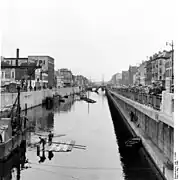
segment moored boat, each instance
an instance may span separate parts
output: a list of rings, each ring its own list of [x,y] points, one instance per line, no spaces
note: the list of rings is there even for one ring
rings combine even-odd
[[[0,161],[6,160],[15,149],[20,146],[21,142],[24,138],[24,134],[28,127],[25,121],[27,121],[26,120],[25,116],[22,121],[21,128],[22,129],[13,129],[12,125],[11,118],[1,118],[0,123],[0,132],[2,140],[2,142],[0,142]]]
[[[86,97],[80,97],[80,99],[85,101],[89,103],[96,103],[96,101]]]
[[[9,115],[11,117],[7,118],[1,118],[0,121],[0,161],[2,161],[6,160],[17,147],[20,146],[21,143],[24,138],[25,133],[28,128],[28,124],[27,119],[24,115],[24,117],[21,117],[20,98],[20,88],[18,88],[18,95],[16,100]],[[14,108],[17,107],[17,111],[15,113],[17,114],[14,114]],[[17,102],[17,106],[16,104]]]
[[[133,138],[132,138],[126,141],[126,143],[125,141],[123,145],[120,146],[122,147],[119,147],[122,154],[126,154],[130,156],[131,154],[132,156],[136,153],[137,153],[142,146],[142,141],[140,137],[135,137]]]
[[[86,101],[90,103],[95,103],[97,102],[91,99],[87,98]]]

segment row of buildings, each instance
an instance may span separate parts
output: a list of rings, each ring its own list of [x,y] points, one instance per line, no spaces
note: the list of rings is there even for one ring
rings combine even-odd
[[[173,51],[168,51],[164,50],[163,52],[159,52],[150,57],[148,61],[144,61],[138,66],[129,66],[129,69],[126,71],[122,71],[122,73],[117,73],[113,75],[111,80],[110,83],[114,85],[123,85],[127,86],[140,85],[146,86],[154,84],[159,84],[164,86],[164,87],[172,85],[174,76],[173,75]]]
[[[64,87],[78,86],[82,86],[82,87],[86,86],[90,84],[89,80],[85,77],[81,75],[73,75],[73,72],[72,74],[71,70],[65,68],[61,68],[63,69],[60,69],[56,71],[55,72],[56,82],[56,86],[57,88]]]
[[[20,83],[24,82],[24,86],[39,87],[37,86],[46,87],[54,87],[75,86],[83,86],[87,84],[88,83],[88,79],[81,75],[76,75],[78,76],[73,75],[71,71],[67,69],[61,69],[57,71],[55,71],[54,62],[54,58],[53,58],[49,56],[39,56],[37,55],[20,58],[19,55],[19,49],[17,49],[16,53],[16,57],[14,58],[1,57],[1,87],[9,84],[13,82],[14,83]]]
[[[16,58],[11,58],[1,57],[1,86],[8,84],[12,82],[17,83],[25,82],[25,85],[29,86],[31,84],[32,87],[36,86],[37,82],[40,86],[50,87],[52,87],[55,85],[54,68],[54,60],[52,57],[48,56],[30,56],[22,58],[19,58],[19,51],[17,48],[17,54]],[[37,68],[40,64],[41,68]]]

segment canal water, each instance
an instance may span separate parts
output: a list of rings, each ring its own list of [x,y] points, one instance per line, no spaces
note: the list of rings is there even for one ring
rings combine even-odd
[[[27,132],[27,144],[26,157],[29,163],[26,164],[26,168],[20,172],[20,176],[18,179],[27,180],[34,180],[38,179],[49,180],[58,180],[56,179],[70,180],[74,179],[81,180],[106,180],[110,179],[115,180],[155,180],[156,176],[144,158],[142,158],[140,154],[136,154],[135,161],[121,155],[118,146],[120,139],[118,134],[116,133],[109,108],[107,99],[103,92],[99,90],[99,94],[95,93],[89,93],[90,98],[96,100],[98,103],[90,104],[83,101],[79,101],[76,97],[69,97],[66,104],[57,105],[51,110],[46,110],[45,108],[39,107],[29,110],[27,115],[33,127],[32,132]],[[36,147],[32,145],[39,140],[39,134],[48,134],[46,133],[52,130],[55,136],[53,142],[74,140],[76,144],[86,146],[86,149],[78,148],[73,148],[71,152],[54,152],[50,160],[46,151],[45,154],[44,162],[39,162],[40,159],[37,155]],[[17,170],[14,167],[11,171],[11,179],[17,179]]]

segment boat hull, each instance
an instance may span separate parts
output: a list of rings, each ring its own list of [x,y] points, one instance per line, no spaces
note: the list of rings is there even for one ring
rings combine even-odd
[[[0,143],[0,162],[2,161],[6,161],[9,157],[15,150],[15,149],[19,147],[22,141],[23,139],[24,141],[26,134],[25,136],[26,132],[27,129],[22,132],[20,132],[16,135],[11,138],[7,141],[3,143]]]

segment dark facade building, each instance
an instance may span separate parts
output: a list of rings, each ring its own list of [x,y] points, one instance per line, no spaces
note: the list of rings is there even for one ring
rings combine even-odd
[[[146,86],[147,85],[151,85],[152,81],[152,57],[149,58],[151,59],[146,62],[146,68],[145,81]]]
[[[31,80],[34,85],[36,81],[41,82],[41,86],[43,86],[44,82],[48,87],[52,87],[55,85],[54,68],[54,60],[52,57],[48,56],[29,56],[26,58],[20,58],[19,55],[19,49],[17,49],[15,58],[11,58],[1,57],[1,66],[6,66],[6,70],[4,67],[1,74],[3,81],[20,81],[24,79],[25,80]],[[24,68],[13,68],[10,66],[24,66]],[[42,65],[42,68],[38,69],[35,68],[39,65]],[[9,65],[9,69],[8,67]]]
[[[55,85],[55,81],[54,64],[54,59],[52,57],[48,56],[28,56],[28,61],[32,62],[36,62],[38,64],[36,65],[41,64],[42,64],[42,68],[41,72],[40,79],[43,83],[44,80],[45,84],[47,81],[48,87],[54,87]],[[37,70],[35,74],[38,78],[39,77],[39,73]]]
[[[129,72],[127,71],[122,71],[122,84],[127,86],[128,84],[129,86],[129,80],[128,82],[129,76]]]
[[[25,66],[29,67],[25,69],[15,68],[11,68],[10,66],[15,66],[16,64],[16,58],[3,58],[1,62],[1,66],[5,65],[10,67],[2,70],[6,73],[4,74],[8,74],[9,70],[13,71],[15,73],[12,75],[12,79],[13,78],[17,81],[19,81],[28,76],[29,78],[31,75],[31,79],[34,80],[35,78],[35,72],[33,67],[36,66],[35,62],[28,62],[28,58],[19,58],[17,62],[18,66]]]
[[[71,71],[72,70],[70,70],[66,68],[63,68],[57,71],[59,71],[59,78],[62,83],[63,81],[64,86],[69,87],[71,87],[73,84],[73,75]]]
[[[135,75],[138,69],[138,67],[136,66],[129,66],[129,68],[128,72],[129,76],[128,81],[129,85],[133,85],[134,84],[133,79],[134,73]]]

